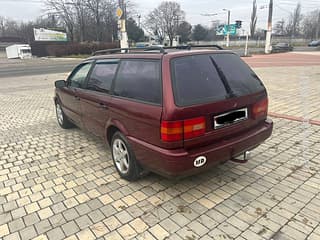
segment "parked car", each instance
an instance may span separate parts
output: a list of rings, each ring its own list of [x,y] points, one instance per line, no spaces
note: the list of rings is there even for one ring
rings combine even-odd
[[[311,41],[308,45],[309,47],[313,47],[320,46],[320,40],[315,40]]]
[[[274,45],[272,45],[272,51],[273,53],[280,52],[285,52],[292,51],[293,49],[293,47],[288,43],[278,43]]]
[[[115,167],[121,177],[128,180],[135,180],[148,170],[169,177],[176,177],[194,174],[231,159],[246,162],[249,152],[268,138],[272,134],[273,122],[267,118],[268,106],[267,92],[261,80],[237,55],[229,51],[208,49],[169,49],[159,48],[156,52],[154,46],[150,52],[132,51],[126,53],[106,54],[115,50],[98,52],[103,55],[92,56],[76,67],[67,79],[55,82],[55,95],[54,100],[58,123],[63,128],[68,128],[74,125],[87,130],[104,139],[110,146]]]

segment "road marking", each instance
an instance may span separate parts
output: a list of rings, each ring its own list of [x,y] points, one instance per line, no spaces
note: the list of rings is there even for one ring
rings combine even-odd
[[[267,114],[272,117],[284,119],[289,120],[301,122],[305,122],[306,120],[307,119],[301,118],[303,117],[298,117],[289,115],[276,113],[270,112]],[[318,120],[317,120],[312,119],[306,121],[310,124],[313,125],[315,125],[320,126],[320,121]]]

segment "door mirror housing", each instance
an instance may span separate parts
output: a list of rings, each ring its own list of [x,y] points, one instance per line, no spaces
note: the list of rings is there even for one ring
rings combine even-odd
[[[58,88],[62,88],[67,86],[65,85],[67,85],[65,80],[57,80],[59,81],[55,81],[55,87]]]

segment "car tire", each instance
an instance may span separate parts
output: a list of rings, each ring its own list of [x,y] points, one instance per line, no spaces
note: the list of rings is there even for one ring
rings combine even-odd
[[[66,129],[68,129],[74,127],[74,124],[70,122],[66,115],[64,113],[61,106],[58,102],[56,102],[55,107],[56,111],[56,115],[58,123],[59,124],[61,128]]]
[[[142,169],[137,162],[136,159],[134,152],[133,152],[131,147],[127,140],[127,139],[122,133],[118,131],[113,135],[111,143],[111,151],[114,164],[115,167],[121,178],[125,179],[129,181],[133,181],[137,180],[141,175],[142,177]]]

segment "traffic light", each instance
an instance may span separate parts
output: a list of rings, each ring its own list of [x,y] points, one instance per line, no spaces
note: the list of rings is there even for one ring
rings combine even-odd
[[[236,27],[236,28],[240,29],[242,26],[242,21],[241,20],[237,20],[235,21]]]

